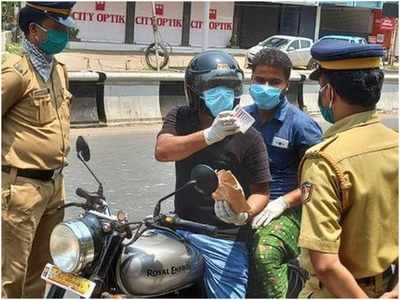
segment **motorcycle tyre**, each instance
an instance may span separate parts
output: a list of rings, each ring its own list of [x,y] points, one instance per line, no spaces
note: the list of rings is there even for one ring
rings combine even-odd
[[[49,290],[46,296],[46,298],[53,298],[59,299],[64,298],[64,297],[66,290],[60,287],[55,285],[51,285]]]
[[[288,262],[288,290],[286,296],[286,298],[298,298],[299,293],[300,293],[304,286],[306,281],[309,279],[309,275],[307,271],[300,267],[299,263],[297,259],[294,259]]]

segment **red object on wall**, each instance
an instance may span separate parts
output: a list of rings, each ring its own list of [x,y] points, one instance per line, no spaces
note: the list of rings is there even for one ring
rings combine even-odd
[[[95,10],[104,11],[105,9],[105,3],[107,2],[95,2]]]
[[[377,39],[377,43],[382,44],[382,46],[389,50],[390,46],[390,45],[392,34],[394,34],[395,18],[391,17],[387,17],[383,16],[382,10],[373,10],[373,28],[372,35],[377,37],[381,37],[384,36],[383,41],[379,41],[382,39],[378,38]]]
[[[164,5],[162,4],[155,4],[155,11],[156,15],[163,15],[164,13]]]
[[[216,20],[217,18],[217,10],[215,9],[210,9],[209,12],[209,19],[212,20]]]

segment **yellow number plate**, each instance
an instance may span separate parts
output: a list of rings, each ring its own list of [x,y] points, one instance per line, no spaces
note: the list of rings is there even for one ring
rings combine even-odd
[[[40,277],[45,281],[63,288],[77,294],[82,297],[86,298],[90,297],[95,287],[95,283],[89,280],[71,273],[65,273],[53,265],[48,263],[45,267]]]

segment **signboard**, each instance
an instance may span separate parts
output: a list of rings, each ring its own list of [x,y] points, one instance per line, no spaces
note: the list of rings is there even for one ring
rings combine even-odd
[[[373,13],[373,20],[372,35],[373,35],[377,36],[377,43],[382,44],[383,48],[389,49],[391,45],[391,40],[395,30],[396,19],[392,17],[387,17],[383,16],[382,10],[374,10]]]
[[[233,22],[234,2],[210,2],[209,17],[208,47],[225,47],[228,45],[231,38],[233,26]],[[201,46],[203,37],[204,3],[202,2],[191,2],[190,39],[189,44],[192,46]]]
[[[395,25],[393,20],[389,18],[385,18],[383,19],[377,20],[377,24],[379,24],[379,29],[382,30],[393,30]]]
[[[183,10],[183,2],[155,2],[155,11],[157,18],[157,23],[162,39],[172,45],[181,45],[182,28],[183,24],[182,20]],[[154,42],[152,24],[152,2],[148,1],[139,1],[135,3],[134,36],[134,43],[143,44],[149,44]]]
[[[125,37],[126,7],[126,2],[80,2],[78,1],[74,7],[71,14],[77,25],[78,31],[77,36],[72,40],[103,42],[125,43]]]

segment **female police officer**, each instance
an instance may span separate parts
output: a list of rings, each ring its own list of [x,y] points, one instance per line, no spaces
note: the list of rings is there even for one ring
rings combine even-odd
[[[362,45],[336,41],[321,41],[313,46],[311,53],[321,66],[309,76],[312,79],[320,81],[319,104],[322,116],[333,125],[325,132],[324,141],[308,150],[299,168],[303,205],[299,245],[302,249],[301,259],[302,265],[312,274],[310,278],[300,296],[318,298],[327,297],[364,298],[368,296],[375,298],[390,290],[395,278],[391,265],[398,257],[398,134],[380,123],[375,108],[380,98],[384,75],[379,68],[383,50],[380,45]]]

